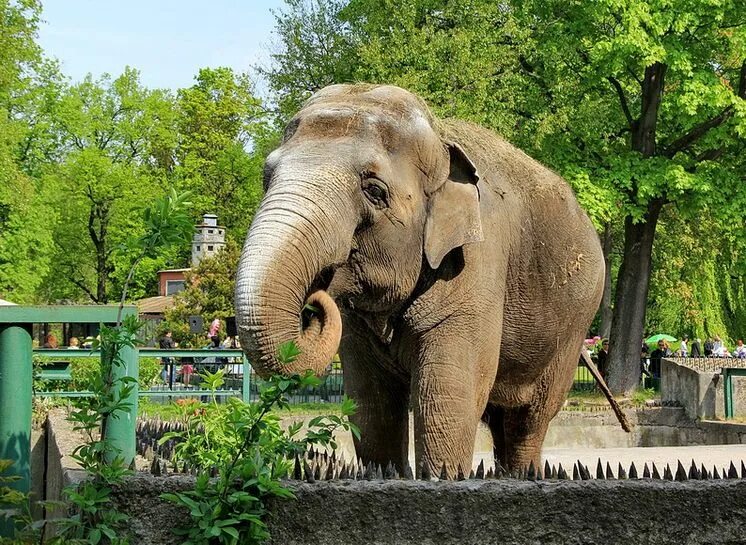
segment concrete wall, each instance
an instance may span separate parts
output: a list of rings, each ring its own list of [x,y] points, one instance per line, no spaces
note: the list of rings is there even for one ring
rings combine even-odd
[[[546,544],[700,544],[743,543],[746,535],[746,480],[672,482],[666,481],[475,481],[462,482],[348,481],[290,484],[298,501],[275,501],[270,504],[271,544],[281,545],[389,545]],[[130,526],[135,535],[133,545],[175,545],[181,542],[170,531],[188,520],[186,512],[174,508],[159,498],[160,493],[184,490],[191,482],[189,477],[153,477],[139,474],[116,492],[117,504],[132,517]]]
[[[723,379],[719,372],[708,370],[700,370],[680,364],[671,360],[664,359],[661,363],[661,399],[665,402],[677,402],[685,409],[687,416],[694,420],[703,420],[724,419]],[[733,377],[734,409],[735,416],[746,416],[746,377]]]

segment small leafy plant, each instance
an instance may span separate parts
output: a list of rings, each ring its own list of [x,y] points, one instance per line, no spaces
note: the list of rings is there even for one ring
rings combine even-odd
[[[86,478],[79,484],[66,488],[64,493],[72,508],[70,517],[55,521],[59,528],[58,535],[50,542],[56,545],[125,545],[129,543],[126,528],[126,515],[116,510],[111,498],[112,487],[122,482],[130,471],[120,452],[111,442],[108,431],[111,420],[132,411],[133,405],[126,401],[137,385],[137,378],[120,375],[114,371],[125,364],[120,355],[124,348],[134,348],[138,332],[143,325],[134,316],[122,317],[128,286],[140,262],[147,257],[153,257],[164,248],[178,242],[189,240],[193,226],[188,211],[191,205],[187,193],[179,194],[172,190],[170,194],[158,199],[144,211],[145,233],[138,238],[133,238],[127,248],[135,256],[124,285],[115,327],[102,326],[99,341],[93,345],[101,351],[100,372],[95,373],[87,379],[92,396],[78,400],[69,418],[75,429],[86,434],[86,442],[75,449],[72,455],[86,473]]]
[[[162,498],[188,509],[192,523],[175,531],[184,538],[183,545],[229,545],[261,543],[269,537],[264,519],[268,497],[292,498],[293,494],[281,481],[291,470],[294,456],[303,454],[311,445],[336,448],[334,433],[343,428],[359,437],[359,431],[348,419],[357,407],[351,399],[345,399],[341,405],[341,415],[318,416],[310,420],[304,438],[297,437],[304,423],[299,422],[284,430],[280,424],[280,418],[272,411],[288,407],[288,396],[304,388],[317,386],[321,381],[309,371],[302,375],[272,376],[261,391],[259,402],[250,405],[232,397],[224,404],[218,404],[214,395],[210,403],[183,405],[186,431],[166,434],[160,441],[176,440],[175,460],[199,470],[194,490],[172,494],[164,494]],[[279,357],[282,363],[291,363],[299,353],[293,342],[281,347]],[[214,392],[222,383],[222,372],[202,374],[205,384]]]
[[[13,482],[18,481],[21,477],[2,475],[15,463],[11,460],[0,459],[0,524],[13,524],[14,538],[8,538],[0,537],[0,545],[22,545],[38,543],[40,535],[38,528],[33,525],[29,509],[29,495],[21,492],[10,486]]]

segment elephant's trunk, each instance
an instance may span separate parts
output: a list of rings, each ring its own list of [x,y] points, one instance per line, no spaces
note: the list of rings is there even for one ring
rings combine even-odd
[[[251,226],[239,265],[236,286],[236,315],[239,338],[251,364],[260,376],[300,373],[309,369],[318,375],[322,374],[338,349],[342,327],[339,309],[325,290],[331,280],[334,266],[345,260],[349,251],[349,240],[345,249],[345,233],[350,213],[343,205],[344,197],[329,183],[322,185],[307,174],[284,168],[282,174],[278,172]],[[293,340],[301,352],[294,362],[285,365],[277,359],[279,346]],[[354,226],[349,229],[351,238]]]

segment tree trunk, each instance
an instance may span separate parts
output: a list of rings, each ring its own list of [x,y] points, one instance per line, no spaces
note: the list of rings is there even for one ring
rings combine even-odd
[[[605,264],[605,281],[600,310],[601,316],[599,335],[603,338],[608,338],[610,335],[613,315],[612,304],[612,285],[611,262],[611,255],[613,244],[612,226],[610,222],[605,225],[602,238],[603,252]]]
[[[647,299],[651,268],[652,248],[659,214],[664,203],[663,199],[654,199],[649,204],[643,221],[635,224],[629,215],[625,220],[624,254],[617,281],[615,301],[610,339],[609,366],[609,386],[614,394],[626,394],[636,389],[640,381],[640,359]]]

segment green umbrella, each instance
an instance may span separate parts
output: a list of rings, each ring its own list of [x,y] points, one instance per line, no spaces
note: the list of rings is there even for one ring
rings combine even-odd
[[[674,337],[666,334],[656,334],[646,339],[645,343],[656,343],[661,340],[666,340],[664,341],[672,342],[678,340]]]

